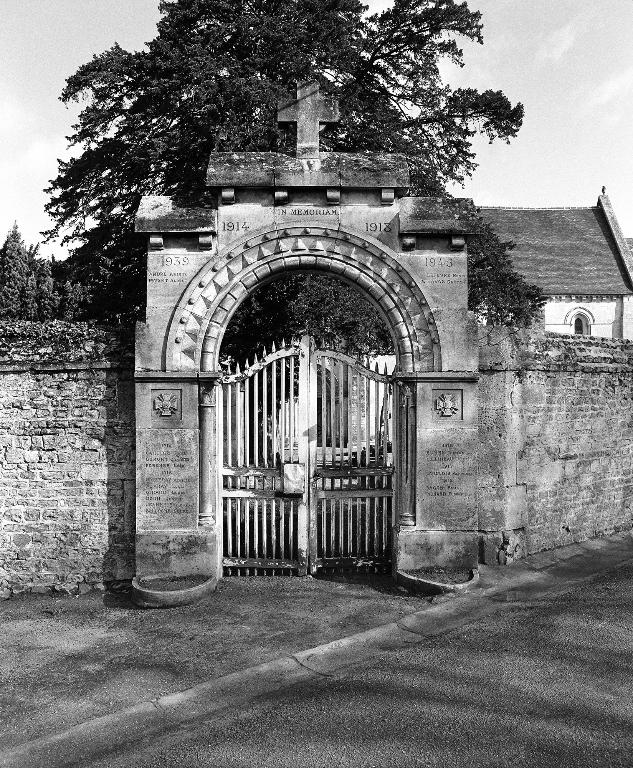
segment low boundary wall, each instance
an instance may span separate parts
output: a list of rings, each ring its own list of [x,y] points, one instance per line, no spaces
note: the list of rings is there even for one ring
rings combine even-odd
[[[480,367],[479,400],[480,451],[478,497],[481,540],[480,560],[487,563],[504,563],[527,554],[628,529],[633,525],[633,341],[532,332],[511,335],[506,329],[480,329]]]
[[[106,582],[130,579],[134,570],[135,492],[133,341],[118,329],[57,322],[43,326],[36,323],[0,323],[0,598],[28,591],[85,591]],[[506,329],[480,329],[478,505],[482,563],[505,564],[531,553],[631,528],[633,524],[633,342],[537,333],[510,334]]]

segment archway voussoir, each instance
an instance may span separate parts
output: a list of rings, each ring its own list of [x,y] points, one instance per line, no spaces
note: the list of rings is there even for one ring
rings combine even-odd
[[[369,289],[368,292],[380,303],[382,299],[386,293],[384,289],[378,284],[374,283]]]
[[[354,283],[358,283],[358,278],[361,273],[358,267],[347,264],[342,275]]]
[[[290,256],[290,255],[283,257],[283,267],[280,266],[282,270],[288,270],[300,267],[300,261],[301,257],[297,254]]]
[[[330,270],[340,275],[344,273],[347,265],[340,261],[331,261],[330,266]]]
[[[229,312],[231,308],[235,305],[235,298],[231,294],[227,294],[222,300],[218,306],[218,309],[225,310],[223,311]]]
[[[299,263],[302,268],[314,268],[316,264],[317,257],[313,255],[303,255],[299,257]]]
[[[315,264],[317,269],[325,271],[329,271],[330,269],[331,259],[326,256],[317,256]]]
[[[357,280],[358,285],[366,290],[367,290],[373,285],[373,281],[365,274],[361,272]]]
[[[402,316],[398,309],[395,307],[386,312],[387,317],[393,327],[395,327],[402,322]]]
[[[409,335],[405,323],[401,321],[393,326],[391,327],[395,334],[404,337],[408,337]]]
[[[257,277],[252,271],[241,276],[240,281],[243,286],[247,292],[258,284],[259,281]]]
[[[253,274],[257,277],[259,281],[263,280],[271,274],[271,267],[267,264],[261,264],[253,269]]]
[[[388,313],[390,311],[394,309],[397,305],[395,301],[387,294],[385,294],[381,301],[381,306],[383,307],[384,311]]]
[[[221,325],[228,316],[229,310],[219,305],[214,312],[214,319]]]
[[[413,354],[409,353],[402,353],[399,357],[399,366],[402,372],[406,372],[406,373],[414,371],[414,363]]]

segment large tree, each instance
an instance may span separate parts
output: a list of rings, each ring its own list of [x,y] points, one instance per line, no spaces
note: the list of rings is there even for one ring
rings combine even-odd
[[[441,80],[438,65],[443,57],[462,64],[459,38],[482,42],[481,14],[454,0],[396,0],[390,9],[369,16],[359,0],[162,0],[158,34],[142,52],[128,52],[116,45],[84,65],[69,79],[60,99],[65,103],[82,100],[84,105],[69,142],[75,149],[72,159],[60,161],[59,174],[51,183],[48,210],[56,223],[49,237],[62,236],[73,247],[70,264],[73,279],[83,282],[85,311],[96,318],[111,319],[140,315],[144,302],[144,246],[133,232],[133,217],[143,193],[175,194],[184,199],[204,200],[204,171],[211,151],[290,149],[291,139],[276,127],[277,101],[291,93],[297,80],[319,78],[323,89],[339,98],[342,121],[323,135],[323,149],[349,151],[364,149],[405,153],[411,162],[413,193],[441,194],[447,182],[463,180],[476,167],[471,139],[481,131],[491,140],[515,137],[523,118],[522,104],[512,105],[500,90],[452,89]]]
[[[38,256],[39,245],[26,246],[16,222],[8,233],[3,244],[0,248],[0,320],[25,320],[45,322],[55,318],[59,305],[59,293],[52,274],[50,262]]]

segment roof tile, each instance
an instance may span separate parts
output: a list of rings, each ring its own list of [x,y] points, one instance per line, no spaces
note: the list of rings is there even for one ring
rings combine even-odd
[[[511,253],[515,267],[528,281],[539,285],[545,294],[554,295],[582,294],[607,295],[632,293],[617,245],[602,209],[598,206],[583,208],[521,208],[481,207],[481,214],[503,241],[512,240],[517,246]]]

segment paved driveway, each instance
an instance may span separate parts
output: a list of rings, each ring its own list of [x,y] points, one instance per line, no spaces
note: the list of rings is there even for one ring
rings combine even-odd
[[[633,567],[621,567],[569,592],[535,600],[501,604],[498,612],[439,637],[431,638],[404,650],[383,653],[366,668],[348,672],[342,678],[325,678],[271,695],[233,713],[225,713],[209,722],[198,722],[145,748],[93,764],[97,768],[204,767],[217,766],[246,768],[344,766],[473,768],[482,766],[602,768],[633,765]]]

